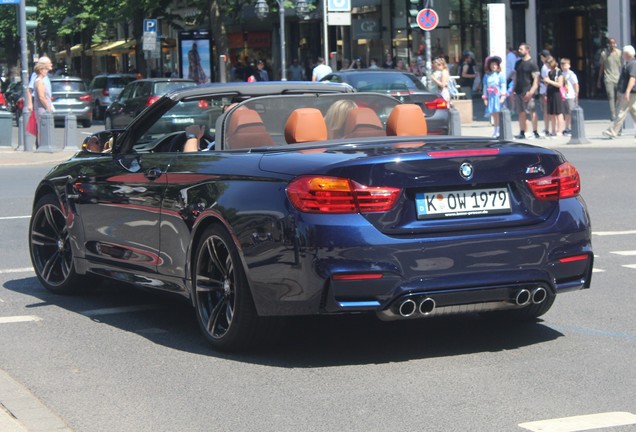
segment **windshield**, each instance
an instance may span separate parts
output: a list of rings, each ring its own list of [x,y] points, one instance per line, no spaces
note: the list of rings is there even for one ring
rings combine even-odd
[[[154,94],[160,96],[177,89],[196,86],[196,82],[178,81],[175,82],[159,82],[155,84],[155,89]]]
[[[384,92],[414,90],[426,91],[426,87],[414,76],[402,73],[388,72],[390,73],[374,72],[356,72],[347,76],[347,82],[361,92],[369,91],[378,92]]]

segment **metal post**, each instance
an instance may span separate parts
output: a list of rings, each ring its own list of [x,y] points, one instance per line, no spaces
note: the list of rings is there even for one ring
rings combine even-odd
[[[427,85],[431,84],[432,65],[431,40],[430,31],[425,31],[426,57],[426,67]]]
[[[280,34],[280,38],[281,74],[281,81],[286,81],[286,56],[285,49],[286,51],[285,32],[285,13],[284,0],[277,0],[279,7]]]
[[[20,52],[21,72],[24,100],[24,107],[28,106],[26,101],[29,75],[28,75],[27,41],[26,16],[26,0],[20,0],[19,9],[19,20],[20,40],[21,54]],[[20,133],[24,151],[28,151],[26,125],[27,120],[28,122],[28,116],[23,116],[22,126],[19,132]]]
[[[568,144],[586,144],[591,142],[586,138],[584,123],[584,112],[582,108],[577,106],[571,110],[572,135]]]
[[[28,152],[33,152],[33,142],[28,136],[26,130],[26,126],[28,122],[31,113],[23,109],[22,117],[20,120],[20,131],[22,139],[21,143],[23,146],[23,151]]]
[[[461,117],[459,111],[455,108],[451,108],[449,111],[449,130],[448,135],[453,136],[461,136]]]
[[[52,113],[44,112],[38,118],[39,122],[38,127],[38,138],[39,136],[37,152],[42,152],[51,153],[55,151],[53,147],[53,138],[54,118]]]
[[[324,40],[323,55],[326,63],[329,58],[328,25],[328,19],[327,14],[328,16],[327,0],[323,0],[323,36]]]
[[[511,114],[509,109],[505,108],[501,110],[499,123],[500,131],[499,138],[503,141],[511,141],[513,138],[511,118]]]
[[[77,121],[77,117],[73,114],[69,114],[65,116],[65,133],[64,148],[81,148],[78,145]]]
[[[219,58],[219,82],[224,83],[228,82],[227,81],[226,68],[226,59],[227,59],[226,55],[220,55]]]

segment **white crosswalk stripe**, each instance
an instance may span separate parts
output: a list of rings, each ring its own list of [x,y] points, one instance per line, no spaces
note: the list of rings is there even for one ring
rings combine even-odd
[[[610,253],[621,256],[636,256],[636,250],[627,250],[625,251],[614,251],[610,252]]]
[[[42,319],[39,317],[32,315],[27,315],[23,316],[18,316],[0,317],[0,324],[18,323],[23,322],[41,321]]]
[[[632,425],[636,424],[636,415],[628,412],[608,412],[602,413],[561,418],[523,423],[519,424],[520,427],[534,432],[576,432],[611,427]]]

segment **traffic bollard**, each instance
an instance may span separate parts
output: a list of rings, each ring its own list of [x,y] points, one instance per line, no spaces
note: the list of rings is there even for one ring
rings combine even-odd
[[[505,108],[500,111],[500,120],[499,128],[500,126],[499,139],[502,141],[509,141],[513,140],[512,124],[511,119],[511,111]]]
[[[449,108],[449,130],[448,134],[451,136],[461,136],[461,118],[460,114],[458,110],[454,108]]]
[[[0,111],[0,131],[5,131],[2,133],[0,133],[0,146],[11,147],[12,143],[12,133],[10,133],[12,129],[12,123],[13,117],[11,113],[7,111]]]
[[[571,123],[572,127],[571,132],[571,137],[568,144],[586,144],[591,142],[586,138],[584,123],[584,112],[582,108],[578,106],[571,109]]]
[[[79,148],[78,145],[77,122],[77,117],[73,114],[69,114],[65,116],[65,133],[64,148],[69,149],[73,148],[74,149]]]
[[[219,82],[222,83],[226,83],[227,81],[227,72],[226,68],[227,56],[225,55],[219,55]]]
[[[35,152],[42,152],[51,153],[55,151],[53,147],[53,140],[54,118],[52,113],[45,112],[38,116],[38,146]]]

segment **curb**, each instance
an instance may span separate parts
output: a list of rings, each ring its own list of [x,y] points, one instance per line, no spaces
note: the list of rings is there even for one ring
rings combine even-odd
[[[32,394],[28,389],[16,381],[4,370],[0,369],[0,430],[4,432],[73,432],[60,417],[55,414]]]

